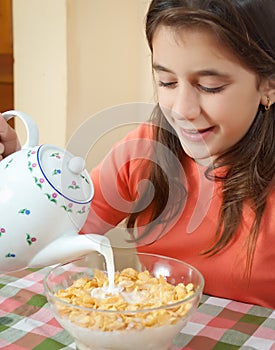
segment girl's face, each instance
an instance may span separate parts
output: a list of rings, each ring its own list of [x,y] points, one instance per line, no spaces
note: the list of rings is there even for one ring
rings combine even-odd
[[[212,33],[206,30],[182,30],[176,33],[168,27],[162,26],[156,32],[153,39],[153,66],[158,87],[157,89],[159,105],[168,121],[175,130],[186,153],[200,163],[206,165],[210,163],[211,157],[216,158],[240,140],[248,130],[254,119],[263,95],[263,88],[258,86],[256,75],[241,65],[236,57],[223,46]]]

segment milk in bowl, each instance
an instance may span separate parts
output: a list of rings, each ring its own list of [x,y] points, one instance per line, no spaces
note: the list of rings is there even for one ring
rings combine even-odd
[[[167,350],[172,344],[173,340],[187,322],[199,304],[204,284],[203,276],[193,267],[179,260],[162,256],[126,250],[118,253],[109,246],[101,256],[95,254],[89,255],[69,263],[60,265],[53,268],[46,277],[44,282],[46,295],[57,320],[73,336],[78,350],[102,350],[106,349],[117,350],[139,349],[152,350]],[[124,264],[119,264],[123,257]]]

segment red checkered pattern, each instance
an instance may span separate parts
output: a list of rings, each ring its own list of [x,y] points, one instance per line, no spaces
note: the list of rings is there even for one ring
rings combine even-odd
[[[35,270],[26,270],[6,275],[0,275],[0,348],[7,350],[29,350],[76,349],[73,340],[54,318],[44,295],[43,280],[49,268]],[[169,350],[183,349],[188,350],[214,350],[234,349],[253,350],[275,350],[275,310],[214,297],[203,296],[201,304],[186,326],[175,340],[174,347]]]

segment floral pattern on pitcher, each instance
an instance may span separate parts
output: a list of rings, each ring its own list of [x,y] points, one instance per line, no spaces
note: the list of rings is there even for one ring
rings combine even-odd
[[[27,153],[27,158],[32,157],[30,156],[36,154],[36,151],[33,150],[29,150]]]
[[[85,214],[86,212],[86,206],[83,206],[80,211],[79,209],[77,212],[79,214]]]
[[[49,194],[50,193],[45,193],[45,194],[50,201],[56,204],[57,203],[57,199],[56,198],[58,197],[57,193],[53,192],[55,193]]]
[[[26,240],[28,244],[28,245],[32,245],[33,243],[37,241],[37,238],[33,236],[32,238],[31,235],[28,233],[26,233]]]
[[[29,168],[30,172],[33,172],[34,168],[38,167],[37,166],[37,163],[33,163],[29,161],[28,162],[28,170]]]
[[[54,157],[58,159],[61,159],[60,153],[59,152],[55,152],[51,154],[50,157]]]
[[[16,256],[16,254],[11,252],[8,253],[4,256],[7,258],[15,258]]]
[[[43,145],[35,149],[30,149],[27,153],[27,163],[29,171],[33,174],[33,179],[36,186],[42,190],[43,195],[51,202],[57,205],[68,213],[75,215],[82,215],[86,214],[89,209],[89,204],[87,205],[79,206],[80,203],[77,203],[77,205],[73,205],[73,202],[65,200],[65,204],[61,205],[59,202],[63,196],[61,193],[59,197],[58,191],[51,193],[49,187],[47,178],[43,172],[41,172],[40,155],[40,150]],[[57,160],[53,164],[52,169],[49,170],[51,176],[57,177],[63,173],[60,162],[62,163],[64,156],[62,152],[57,151],[53,151],[48,153],[48,158],[53,158]],[[67,190],[77,191],[81,189],[82,185],[82,181],[89,185],[89,181],[83,174],[79,174],[79,177],[71,180],[71,181],[67,186]],[[22,214],[29,215],[28,208],[24,208],[19,212]],[[49,159],[50,163],[53,161]]]
[[[80,173],[80,177],[88,184],[89,184],[89,182],[86,177],[81,174]]]
[[[61,208],[62,208],[67,212],[72,212],[73,203],[69,202],[67,206],[66,205],[62,205]]]
[[[42,185],[44,184],[45,180],[46,179],[42,178],[33,177],[37,186],[41,189],[42,189]]]
[[[71,185],[68,186],[69,189],[73,189],[74,190],[80,189],[80,186],[76,183],[77,182],[73,180]]]
[[[60,170],[62,169],[54,169],[52,173],[52,175],[60,175],[62,171]]]
[[[13,158],[9,160],[5,166],[4,169],[7,169],[13,161]]]
[[[31,211],[29,209],[25,208],[23,209],[21,209],[17,212],[20,214],[30,215],[31,213]]]
[[[82,174],[72,171],[69,165],[71,159],[75,157],[67,151],[53,145],[38,145],[38,134],[34,135],[35,128],[26,127],[29,135],[26,145],[22,149],[7,157],[0,162],[0,201],[3,209],[0,214],[0,270],[14,271],[27,267],[35,261],[37,253],[57,238],[70,230],[77,235],[79,228],[83,225],[90,206],[92,183],[86,170],[82,169]],[[58,219],[58,225],[51,224]],[[75,243],[71,249],[75,248]]]

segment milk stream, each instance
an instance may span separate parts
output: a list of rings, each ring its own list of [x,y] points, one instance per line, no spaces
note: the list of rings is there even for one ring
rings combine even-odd
[[[93,298],[103,299],[111,295],[113,296],[122,295],[126,302],[131,303],[141,302],[147,298],[147,296],[140,293],[138,296],[137,293],[129,292],[124,292],[124,287],[119,285],[115,285],[114,279],[115,273],[113,250],[111,246],[110,241],[105,236],[106,240],[100,247],[99,251],[103,256],[105,260],[106,264],[107,273],[108,279],[108,286],[99,287],[92,290],[91,295]]]
[[[106,264],[107,273],[109,285],[108,284],[107,291],[109,293],[113,293],[116,289],[115,283],[114,282],[115,270],[114,261],[113,250],[110,243],[109,239],[106,236],[104,244],[102,244],[99,251],[103,256],[105,260]]]

